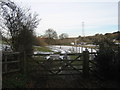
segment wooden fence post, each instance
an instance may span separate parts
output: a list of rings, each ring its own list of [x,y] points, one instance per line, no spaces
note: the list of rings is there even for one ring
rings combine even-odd
[[[24,63],[23,61],[24,65],[23,71],[24,69],[24,74],[26,74],[26,53],[24,51]]]
[[[83,51],[83,77],[87,78],[88,76],[89,78],[89,51],[87,50],[85,51]]]

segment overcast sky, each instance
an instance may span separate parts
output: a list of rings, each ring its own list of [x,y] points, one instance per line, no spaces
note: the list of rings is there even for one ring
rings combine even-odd
[[[31,12],[35,12],[39,14],[39,18],[42,19],[39,24],[37,30],[36,28],[36,33],[39,35],[43,35],[48,28],[51,28],[55,30],[58,34],[59,35],[62,33],[66,33],[70,36],[72,37],[76,37],[80,35],[82,36],[82,22],[84,22],[84,31],[86,36],[91,35],[93,35],[97,33],[106,33],[113,32],[117,31],[118,27],[117,28],[118,20],[118,0],[97,0],[99,1],[91,0],[82,1],[80,0],[11,0],[22,6],[28,8],[30,7],[31,8]]]

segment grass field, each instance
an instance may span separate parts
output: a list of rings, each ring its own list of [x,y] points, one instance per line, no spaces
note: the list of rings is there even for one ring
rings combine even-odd
[[[91,46],[79,45],[81,47],[87,48],[96,49],[99,47],[95,46]]]
[[[42,46],[35,47],[34,45],[34,49],[35,51],[48,52],[53,52],[47,47],[40,47]]]

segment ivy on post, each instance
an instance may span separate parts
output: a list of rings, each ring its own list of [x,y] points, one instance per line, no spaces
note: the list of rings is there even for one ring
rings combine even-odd
[[[83,51],[83,76],[84,78],[88,78],[89,76],[89,51],[86,49],[87,50]]]

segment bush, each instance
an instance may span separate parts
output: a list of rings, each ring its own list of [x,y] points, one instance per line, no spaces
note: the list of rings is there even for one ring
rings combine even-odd
[[[115,47],[114,43],[111,42],[107,40],[102,41],[99,45],[99,52],[98,50],[97,55],[95,59],[98,65],[97,68],[98,72],[100,72],[100,73],[103,77],[107,79],[108,77],[109,79],[112,78],[115,74],[116,73],[115,70],[116,72],[115,68],[116,68],[115,64],[116,64],[115,58],[115,54],[114,45]]]

